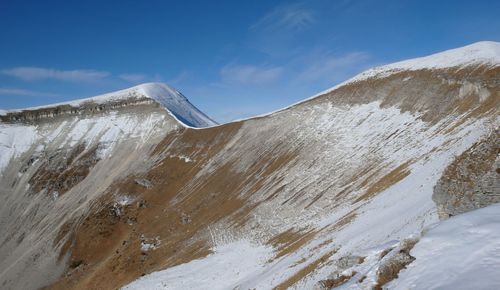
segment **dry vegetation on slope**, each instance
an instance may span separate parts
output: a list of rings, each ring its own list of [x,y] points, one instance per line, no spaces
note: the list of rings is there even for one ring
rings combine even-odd
[[[187,129],[169,134],[156,148],[151,157],[155,164],[148,171],[138,176],[131,176],[112,185],[80,226],[76,227],[73,246],[69,249],[75,269],[70,269],[65,277],[50,288],[63,289],[69,287],[83,289],[102,287],[107,288],[119,287],[145,274],[167,268],[206,256],[215,242],[208,229],[236,238],[243,237],[270,242],[277,250],[270,263],[277,262],[310,246],[315,236],[326,238],[333,231],[339,231],[355,221],[359,207],[397,183],[411,175],[413,165],[432,156],[431,152],[444,151],[458,141],[454,135],[464,129],[459,124],[471,122],[482,116],[491,116],[498,103],[495,75],[481,67],[470,71],[432,73],[428,72],[403,73],[381,80],[372,80],[343,87],[327,95],[271,116],[202,130]],[[319,120],[334,118],[335,107],[343,110],[378,101],[381,108],[400,107],[409,116],[421,113],[421,117],[406,120],[403,127],[395,120],[395,129],[374,127],[360,133],[368,138],[364,142],[378,140],[363,156],[347,151],[339,156],[322,158],[321,150],[325,142],[341,143],[338,131],[322,130]],[[325,243],[318,249],[319,257],[306,256],[296,261],[294,274],[274,286],[285,287],[292,286],[320,268],[334,267],[328,262],[342,245],[331,242]],[[351,200],[353,206],[352,211],[326,227],[315,226],[296,213],[308,207],[311,220],[315,220],[342,205]],[[463,84],[469,82],[470,75],[481,80],[492,96],[484,101],[473,90],[463,96]],[[433,148],[415,141],[424,137],[413,134],[424,132],[427,139],[442,133],[444,128],[449,132],[441,137],[449,143],[437,143]],[[346,130],[357,130],[348,126],[360,126],[364,121],[368,125],[375,112],[370,110],[343,124]],[[121,208],[119,216],[112,210],[118,196],[129,196],[134,202]],[[141,251],[141,241],[150,240],[153,245],[156,238],[157,244],[153,250]],[[136,183],[138,179],[146,179],[151,185],[150,189]],[[400,159],[391,159],[390,155],[405,149]],[[407,146],[414,146],[422,150],[410,155]],[[423,94],[418,90],[425,82],[427,90]],[[436,104],[437,96],[450,99]],[[411,75],[412,80],[402,81]],[[295,226],[302,231],[291,230]],[[341,152],[327,151],[332,154]]]

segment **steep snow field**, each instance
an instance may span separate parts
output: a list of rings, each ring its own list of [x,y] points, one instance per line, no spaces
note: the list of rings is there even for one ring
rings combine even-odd
[[[0,177],[2,174],[2,172],[8,164],[13,158],[18,157],[23,153],[27,151],[32,146],[36,139],[37,135],[36,128],[35,126],[15,125],[8,125],[0,123]]]

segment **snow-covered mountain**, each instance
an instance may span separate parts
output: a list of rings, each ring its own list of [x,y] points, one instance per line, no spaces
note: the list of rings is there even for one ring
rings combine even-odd
[[[490,289],[499,286],[498,232],[500,216],[496,203],[500,201],[498,142],[500,86],[500,43],[480,42],[465,47],[369,70],[342,84],[304,101],[270,114],[217,126],[177,92],[163,85],[150,84],[74,103],[3,113],[1,127],[3,171],[0,180],[0,230],[5,234],[0,237],[0,284],[7,289],[33,289],[46,286],[50,289],[303,289],[439,288],[459,286],[477,289]],[[459,267],[457,261],[467,261],[467,266]]]

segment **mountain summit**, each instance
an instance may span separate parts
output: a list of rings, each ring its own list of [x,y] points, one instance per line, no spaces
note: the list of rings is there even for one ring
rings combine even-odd
[[[146,83],[129,88],[93,97],[72,101],[36,107],[14,110],[1,111],[1,115],[13,114],[25,111],[46,111],[52,108],[69,107],[76,110],[83,105],[93,104],[98,105],[105,105],[111,103],[115,103],[131,101],[137,101],[141,99],[149,99],[158,103],[182,125],[188,127],[205,127],[212,126],[217,124],[202,112],[191,104],[187,98],[178,91],[168,85],[161,83]]]

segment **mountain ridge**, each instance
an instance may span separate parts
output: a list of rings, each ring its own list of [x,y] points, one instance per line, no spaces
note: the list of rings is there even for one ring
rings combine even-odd
[[[443,70],[453,68],[461,68],[481,66],[487,66],[496,67],[500,66],[500,42],[490,41],[481,41],[461,47],[450,49],[444,51],[431,54],[427,56],[414,58],[371,68],[364,71],[336,85],[304,99],[273,111],[246,118],[238,119],[230,122],[235,122],[249,120],[263,117],[286,110],[293,107],[307,102],[319,97],[330,93],[342,87],[372,78],[384,78],[400,72],[419,70]]]
[[[456,68],[463,68],[469,66],[489,66],[493,67],[500,66],[500,42],[490,41],[480,41],[462,47],[450,49],[422,57],[418,57],[368,69],[338,84],[319,93],[282,108],[269,112],[246,118],[233,120],[228,123],[248,120],[267,116],[273,114],[314,99],[349,84],[372,78],[383,78],[402,71],[429,70]],[[33,107],[4,110],[0,110],[0,116],[25,111],[32,111],[67,105],[77,107],[85,103],[91,103],[101,104],[106,102],[122,100],[133,97],[129,94],[138,93],[159,103],[175,118],[182,124],[188,127],[206,127],[219,125],[190,103],[188,98],[177,90],[164,83],[157,82],[141,83],[132,87],[87,98]],[[187,124],[179,119],[186,119],[182,116],[188,114],[190,110],[194,111],[197,119],[197,126]],[[185,114],[174,113],[172,107],[176,103],[177,108]],[[186,105],[192,107],[186,110]],[[181,102],[186,103],[179,106]]]

